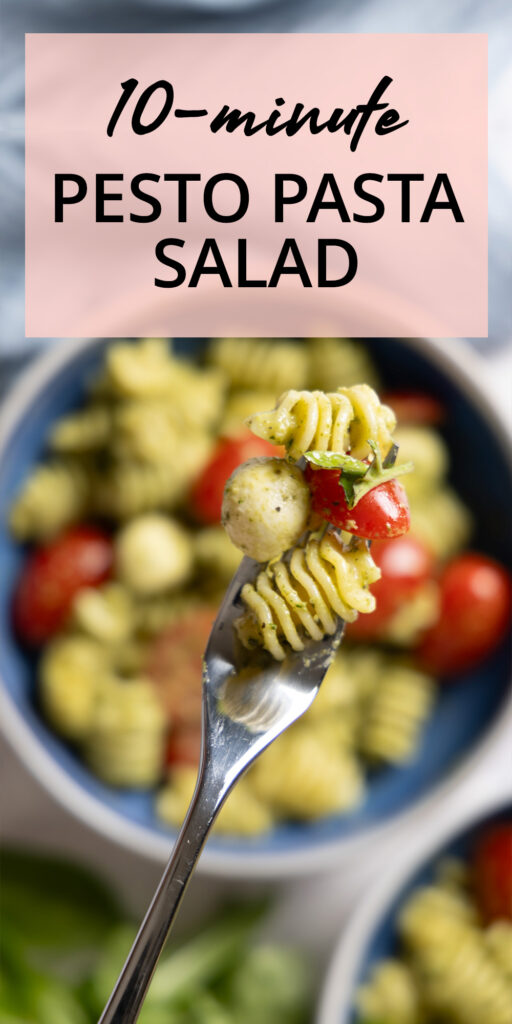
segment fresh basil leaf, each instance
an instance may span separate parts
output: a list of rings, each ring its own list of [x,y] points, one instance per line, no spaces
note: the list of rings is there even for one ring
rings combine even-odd
[[[365,478],[355,483],[354,488],[353,504],[349,507],[354,508],[363,496],[373,489],[386,482],[413,471],[414,467],[412,461],[398,466],[393,466],[388,469],[382,469],[382,463],[378,469],[374,460]]]
[[[80,866],[63,859],[11,849],[2,853],[2,884],[0,888],[0,917],[9,927],[10,932],[21,938],[27,951],[54,950],[69,953],[89,947],[95,947],[120,916],[119,908],[110,890],[94,875]]]
[[[352,508],[354,499],[354,479],[349,476],[344,476],[342,472],[342,474],[340,474],[339,483],[342,488],[344,492],[347,505],[348,509]]]
[[[320,468],[329,469],[342,469],[344,474],[356,476],[363,476],[368,470],[368,464],[347,454],[330,451],[323,452],[313,450],[305,453],[305,459],[310,463]]]

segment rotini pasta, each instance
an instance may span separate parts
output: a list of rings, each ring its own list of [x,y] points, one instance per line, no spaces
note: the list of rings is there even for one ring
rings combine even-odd
[[[283,493],[272,490],[274,561],[243,592],[244,613],[237,627],[244,644],[263,648],[279,659],[334,630],[339,616],[349,621],[375,607],[369,587],[379,576],[366,545],[347,534],[313,532],[320,517],[311,513],[309,475],[291,463],[310,449],[370,457],[369,439],[384,457],[395,439],[401,444],[400,456],[414,461],[415,473],[404,482],[411,499],[413,530],[440,561],[450,557],[466,542],[471,524],[467,510],[446,483],[448,460],[444,443],[433,427],[400,426],[393,437],[394,416],[372,390],[378,378],[365,347],[343,339],[321,338],[303,342],[225,338],[211,343],[197,364],[177,357],[167,339],[113,342],[106,350],[103,370],[90,387],[84,407],[60,418],[47,436],[48,461],[37,465],[11,507],[11,532],[22,541],[51,541],[71,524],[99,520],[102,532],[111,533],[115,555],[111,580],[77,592],[63,629],[44,647],[38,670],[40,705],[51,726],[79,748],[92,770],[114,785],[155,786],[160,780],[165,732],[176,738],[181,727],[173,709],[162,726],[161,710],[145,677],[156,645],[169,636],[169,644],[180,646],[180,626],[184,624],[183,652],[171,674],[187,694],[201,671],[194,620],[214,608],[240,561],[240,553],[220,525],[203,526],[202,509],[187,498],[209,461],[219,436],[227,435],[234,448],[247,435],[242,421],[248,417],[254,432],[287,448],[288,460],[278,459],[283,474],[301,476],[307,500],[291,532]],[[250,771],[221,814],[220,829],[255,836],[283,817],[304,818],[349,810],[364,798],[364,771],[404,761],[414,754],[433,703],[433,684],[389,653],[389,643],[408,648],[437,613],[438,585],[430,580],[389,618],[378,637],[388,645],[388,654],[375,647],[351,646],[350,631],[296,737],[282,737],[263,761],[257,784]],[[158,805],[163,817],[175,824],[182,817],[191,784],[184,773],[173,773]],[[503,931],[488,929],[487,956],[506,974],[507,936]],[[247,507],[249,518],[258,518],[257,500]],[[253,490],[257,499],[263,492],[261,480]]]
[[[64,527],[87,515],[91,504],[91,474],[88,466],[83,462],[71,459],[40,464],[32,473],[11,508],[9,520],[10,529],[18,540],[45,540],[51,538]]]
[[[364,383],[348,388],[339,387],[336,392],[328,393],[317,391],[288,391],[282,394],[275,409],[269,412],[256,414],[248,418],[248,425],[254,434],[278,444],[285,445],[289,458],[295,461],[301,458],[308,450],[344,452],[349,450],[354,457],[362,459],[370,455],[371,451],[368,440],[376,442],[382,456],[386,455],[392,444],[392,434],[396,421],[392,410],[381,404],[376,393]]]
[[[290,728],[273,744],[264,751],[252,768],[250,778],[255,792],[259,798],[280,813],[296,818],[312,819],[347,810],[361,803],[364,787],[364,782],[359,763],[352,753],[337,742],[337,738],[326,734],[322,729],[307,727],[302,722]]]
[[[456,1024],[509,1024],[512,1004],[512,989],[503,973],[488,952],[477,924],[477,915],[468,898],[449,890],[434,886],[415,893],[401,918],[401,932],[412,956],[426,1004],[432,1013],[440,1014]]]
[[[286,387],[303,387],[306,381],[308,370],[308,355],[303,345],[280,341],[243,338],[223,338],[212,342],[209,351],[209,362],[225,373],[233,387],[253,389],[256,381],[261,390],[272,390],[274,395]]]
[[[484,939],[487,950],[494,961],[503,973],[512,989],[512,922],[504,919],[495,922],[488,927],[484,933]]]
[[[381,575],[365,544],[355,544],[346,550],[337,534],[328,531],[320,540],[311,535],[306,543],[293,549],[288,564],[283,561],[272,563],[258,575],[254,584],[245,584],[240,595],[248,613],[238,622],[238,632],[243,643],[247,646],[257,645],[265,648],[279,661],[285,657],[284,641],[297,651],[305,649],[305,639],[319,640],[336,630],[337,616],[352,622],[359,612],[372,612],[375,607],[375,599],[368,588]]]
[[[383,961],[374,968],[368,981],[359,991],[356,1002],[362,1020],[374,1019],[385,1024],[400,1022],[415,1024],[433,1024],[441,1021],[456,1024],[510,1024],[512,1008],[512,922],[500,919],[486,928],[482,927],[471,889],[471,878],[462,863],[450,861],[448,868],[441,863],[434,883],[415,890],[399,915],[398,928],[403,946],[402,958],[390,961]]]
[[[418,749],[422,729],[430,714],[434,698],[434,688],[432,678],[417,670],[405,666],[395,665],[388,668],[366,707],[366,714],[361,724],[360,747],[363,754],[371,760],[375,759],[392,763],[401,763],[410,759]]]
[[[72,609],[73,624],[86,634],[94,639],[107,645],[115,645],[123,643],[130,637],[134,627],[135,617],[133,601],[127,589],[117,582],[112,582],[99,587],[81,589],[74,598]]]
[[[328,392],[338,386],[350,387],[363,380],[374,389],[378,389],[379,381],[375,368],[365,349],[356,342],[347,339],[329,338],[314,338],[309,341],[308,349],[309,363],[307,384],[309,388]],[[266,407],[262,404],[260,408]]]
[[[380,962],[368,983],[361,987],[357,995],[357,1006],[362,1018],[369,1021],[377,1021],[381,1024],[424,1024],[424,1015],[419,996],[417,983],[413,971],[404,963],[397,959],[389,959]]]
[[[236,437],[240,435],[240,428],[246,419],[259,410],[271,407],[275,401],[275,389],[266,391],[262,390],[235,390],[228,396],[219,426],[219,431],[222,436],[232,435]]]
[[[468,541],[472,527],[471,515],[452,489],[443,485],[428,495],[428,500],[415,498],[414,494],[410,499],[411,525],[411,532],[421,540],[433,553],[437,559],[444,561],[458,552]]]
[[[109,669],[108,657],[100,642],[75,633],[58,637],[46,647],[41,660],[39,696],[45,715],[57,731],[70,740],[79,740],[86,736],[90,729],[97,697]]]
[[[166,726],[165,714],[150,682],[142,678],[120,680],[111,677],[98,693],[94,705],[88,733],[84,740],[84,752],[87,760],[97,775],[110,785],[134,788],[146,788],[159,781],[162,771]]]
[[[414,460],[414,473],[409,476],[405,484],[409,497],[416,495],[424,495],[437,488],[448,472],[448,454],[446,446],[439,434],[431,428],[422,426],[400,425],[396,428],[394,439],[399,446],[401,460]]]
[[[112,427],[112,410],[106,405],[98,404],[77,413],[72,414],[59,420],[51,432],[49,438],[50,445],[53,450],[60,453],[74,453],[95,451],[106,446],[109,439]]]

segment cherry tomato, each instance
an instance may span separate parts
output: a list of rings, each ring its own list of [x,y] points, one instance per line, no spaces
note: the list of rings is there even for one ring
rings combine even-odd
[[[198,765],[200,756],[201,744],[201,729],[200,725],[187,725],[172,730],[170,734],[167,746],[165,761],[167,766],[172,767],[178,765]]]
[[[344,491],[339,482],[340,470],[314,469],[309,464],[304,472],[311,491],[313,511],[336,526],[363,538],[374,539],[388,539],[406,533],[410,526],[410,514],[406,493],[403,487],[397,479],[392,479],[376,486],[362,497],[352,510],[348,508]]]
[[[424,665],[432,671],[448,675],[472,668],[483,660],[505,635],[511,617],[512,601],[512,580],[505,568],[486,556],[474,553],[467,553],[456,558],[446,567],[440,579],[441,596],[439,620],[425,633],[418,652]]]
[[[284,450],[265,440],[255,436],[248,431],[237,438],[224,438],[219,440],[211,458],[193,487],[191,493],[191,508],[197,520],[206,524],[220,523],[224,486],[234,470],[243,462],[251,458],[263,456],[281,456]]]
[[[438,425],[445,419],[445,409],[439,400],[428,394],[421,392],[405,391],[387,392],[383,397],[383,402],[392,408],[399,423]]]
[[[14,593],[13,602],[13,616],[15,628],[23,642],[32,646],[40,645],[56,633],[64,625],[76,593],[82,588],[99,585],[110,575],[113,562],[113,545],[110,537],[96,526],[80,525],[69,529],[47,545],[35,549],[24,565]]]
[[[373,559],[381,571],[382,577],[370,587],[377,601],[376,610],[371,614],[359,616],[356,621],[347,626],[347,634],[362,639],[376,636],[402,604],[413,596],[421,585],[433,575],[434,559],[429,549],[417,538],[409,534],[389,540],[377,540],[372,543],[371,552]]]
[[[145,668],[149,677],[154,683],[160,695],[172,728],[197,726],[201,723],[202,701],[202,660],[217,610],[204,606],[188,611],[174,621],[156,638],[150,651]]]
[[[473,863],[474,883],[477,901],[483,920],[487,923],[500,919],[512,920],[512,822],[495,826],[480,839],[474,852]]]

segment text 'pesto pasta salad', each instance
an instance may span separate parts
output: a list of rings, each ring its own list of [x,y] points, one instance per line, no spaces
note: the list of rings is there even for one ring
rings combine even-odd
[[[347,619],[346,637],[310,710],[261,756],[226,801],[215,826],[221,831],[255,837],[283,819],[308,820],[349,811],[363,802],[370,773],[414,760],[436,700],[436,676],[455,672],[482,659],[499,641],[510,611],[510,581],[504,569],[483,555],[462,552],[471,534],[471,517],[448,481],[449,459],[441,431],[444,410],[432,396],[400,393],[377,399],[378,376],[365,348],[357,342],[319,337],[308,342],[223,338],[209,343],[197,363],[176,357],[169,341],[154,339],[110,344],[83,407],[56,421],[47,439],[47,456],[33,469],[12,506],[9,527],[28,552],[13,597],[13,621],[21,644],[38,652],[35,700],[47,721],[107,785],[154,791],[157,815],[170,825],[180,825],[194,787],[200,745],[202,657],[217,609],[242,555],[220,524],[224,487],[231,476],[223,514],[235,541],[268,565],[244,596],[246,614],[238,626],[244,643],[260,645],[264,631],[274,656],[330,629],[335,614]],[[377,494],[390,491],[395,518],[375,505]],[[392,497],[406,490],[412,529],[403,535],[405,503]],[[415,472],[396,480],[398,465],[413,461]],[[245,514],[261,500],[266,517]],[[400,462],[392,466],[393,444],[399,444]],[[262,630],[269,616],[276,629]]]

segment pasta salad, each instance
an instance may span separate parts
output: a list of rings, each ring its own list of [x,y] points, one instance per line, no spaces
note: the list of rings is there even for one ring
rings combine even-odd
[[[396,956],[378,963],[357,995],[358,1021],[364,1024],[510,1024],[512,1008],[512,820],[488,828],[477,841],[468,862],[450,859],[439,862],[432,883],[414,889],[400,912],[398,920],[399,949]]]
[[[209,343],[199,363],[178,358],[166,340],[149,339],[111,344],[83,407],[56,422],[49,436],[47,457],[30,474],[11,508],[10,527],[17,540],[28,545],[26,560],[13,596],[13,621],[21,644],[38,652],[36,700],[47,721],[107,785],[155,791],[157,815],[172,826],[182,822],[194,784],[200,744],[201,659],[220,600],[242,556],[220,524],[225,481],[247,460],[289,455],[291,462],[279,458],[281,495],[293,494],[296,520],[286,522],[276,547],[294,543],[310,513],[322,516],[334,485],[338,501],[340,470],[320,464],[331,452],[347,457],[347,432],[352,431],[349,457],[366,465],[377,456],[365,449],[365,433],[374,439],[381,462],[393,438],[400,447],[401,460],[414,462],[415,472],[403,478],[411,513],[411,533],[372,540],[371,553],[357,539],[339,549],[332,530],[307,542],[293,563],[350,566],[365,576],[355,598],[343,603],[344,618],[364,602],[364,613],[347,626],[346,638],[310,711],[265,753],[236,787],[219,816],[217,829],[231,834],[260,835],[282,819],[309,820],[353,809],[364,801],[368,774],[413,760],[436,700],[437,676],[483,658],[501,638],[510,610],[510,581],[504,569],[483,555],[461,553],[471,532],[471,516],[447,481],[448,455],[439,427],[444,410],[428,395],[375,396],[378,376],[365,348],[356,342],[319,338],[306,343],[249,339],[219,339]],[[252,615],[250,596],[245,641],[258,643],[262,633]],[[479,630],[464,628],[467,602],[478,611]],[[318,458],[296,476],[295,460],[310,451]],[[348,523],[364,506],[364,499],[346,512]],[[337,400],[311,399],[311,393],[339,394]],[[396,409],[398,424],[394,432],[388,406]],[[301,430],[290,432],[290,423],[301,421]],[[281,553],[265,550],[264,561]],[[355,535],[368,536],[360,522]]]

